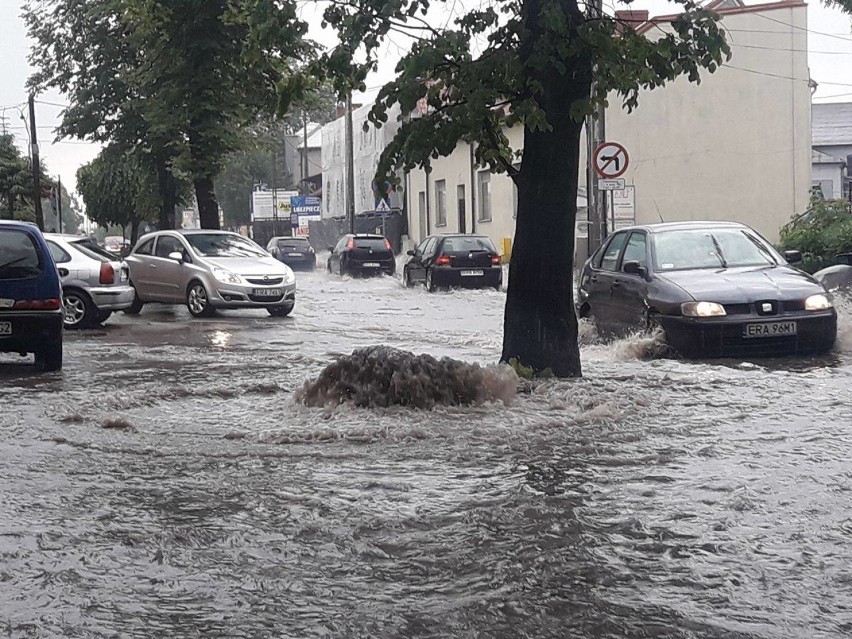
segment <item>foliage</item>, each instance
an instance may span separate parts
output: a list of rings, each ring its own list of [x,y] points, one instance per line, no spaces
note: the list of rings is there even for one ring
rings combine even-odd
[[[0,140],[0,210],[5,218],[10,218],[20,217],[20,213],[30,199],[32,192],[32,177],[28,162],[20,153],[14,142],[13,135],[1,135]]]
[[[833,200],[813,199],[809,210],[794,218],[781,229],[779,246],[781,250],[800,250],[804,256],[801,268],[811,273],[836,263],[835,255],[852,252],[852,206],[849,201],[837,199]]]

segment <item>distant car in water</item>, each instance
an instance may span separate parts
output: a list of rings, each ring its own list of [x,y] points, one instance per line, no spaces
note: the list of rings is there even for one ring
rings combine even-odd
[[[685,356],[783,355],[827,352],[834,344],[837,331],[837,315],[831,297],[817,280],[789,264],[802,260],[800,251],[788,251],[782,256],[761,235],[746,225],[729,222],[686,222],[657,224],[627,228],[612,234],[584,265],[579,282],[577,304],[579,317],[591,318],[602,335],[623,334],[640,329],[661,327],[669,345]]]
[[[130,270],[130,278],[136,293],[134,304],[125,312],[138,314],[145,303],[154,302],[173,304],[185,303],[190,313],[196,317],[210,316],[216,309],[237,308],[264,308],[273,316],[286,316],[294,309],[296,282],[292,269],[274,258],[252,241],[238,234],[225,231],[205,230],[184,230],[180,231],[158,231],[142,237],[126,260]]]
[[[316,266],[316,254],[307,237],[301,236],[296,236],[292,237],[274,237],[267,243],[266,250],[274,257],[294,269],[304,269],[313,270]]]
[[[36,367],[44,371],[53,371],[61,369],[63,361],[63,327],[62,290],[57,268],[42,234],[34,224],[14,221],[0,221],[0,351],[24,354],[34,353]]]
[[[64,322],[66,328],[73,329],[94,326],[107,320],[113,312],[130,308],[134,299],[134,290],[129,281],[129,271],[126,264],[88,237],[57,234],[45,234],[45,239],[56,264],[61,278],[65,313]]]
[[[415,249],[408,252],[409,258],[403,269],[403,280],[406,286],[411,286],[421,281],[430,292],[440,288],[455,286],[472,288],[491,287],[498,289],[502,286],[502,274],[501,257],[489,237],[482,235],[449,234],[428,236]]]
[[[327,261],[327,268],[330,273],[336,273],[341,275],[366,276],[384,274],[391,275],[395,274],[395,257],[390,242],[383,235],[365,234],[348,234],[341,237],[335,246],[329,248],[331,253]]]

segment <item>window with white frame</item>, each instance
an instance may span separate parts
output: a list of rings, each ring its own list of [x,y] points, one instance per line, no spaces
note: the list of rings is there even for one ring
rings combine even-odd
[[[436,223],[436,226],[447,226],[446,190],[446,180],[435,180]]]
[[[478,210],[478,222],[490,222],[492,218],[491,193],[491,172],[488,170],[480,170],[477,175],[477,184],[479,193]]]

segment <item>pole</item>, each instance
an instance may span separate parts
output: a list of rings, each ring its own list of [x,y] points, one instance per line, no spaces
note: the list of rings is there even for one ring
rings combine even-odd
[[[354,165],[354,155],[353,132],[351,90],[346,97],[346,124],[345,122],[346,136],[346,212],[349,223],[349,232],[354,234],[355,228]]]
[[[273,209],[272,226],[272,235],[277,238],[277,220],[278,216],[277,201],[277,150],[273,150],[272,180],[273,183],[272,188],[272,205]]]
[[[34,97],[31,93],[28,100],[30,125],[30,136],[32,159],[32,169],[34,188],[34,203],[36,219],[36,223],[39,229],[44,233],[44,218],[41,200],[40,169],[39,152],[36,123],[35,118]]]
[[[57,218],[57,222],[58,232],[62,234],[62,193],[61,176],[58,176],[57,199],[57,211],[58,209]]]
[[[308,144],[307,121],[307,114],[303,111],[303,156],[301,159],[301,164],[300,168],[302,173],[301,188],[302,195],[308,196],[308,188],[307,179],[309,174],[308,157]]]
[[[597,103],[594,114],[587,116],[586,123],[587,149],[587,196],[589,225],[588,230],[588,250],[589,256],[601,245],[606,238],[606,198],[602,196],[598,188],[598,176],[594,167],[594,150],[606,140],[605,125],[605,106]],[[602,0],[593,0],[591,7],[593,19],[599,19],[602,15]],[[594,97],[597,83],[593,80],[591,88],[591,92]],[[593,72],[597,76],[597,67]]]

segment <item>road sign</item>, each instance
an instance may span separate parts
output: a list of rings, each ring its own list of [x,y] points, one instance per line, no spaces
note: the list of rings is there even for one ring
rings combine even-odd
[[[598,189],[604,191],[612,191],[621,190],[625,188],[625,180],[622,178],[618,178],[614,179],[598,179]]]
[[[604,142],[595,149],[593,156],[595,172],[602,178],[616,178],[622,175],[627,169],[629,160],[626,149],[620,144],[613,142]]]

